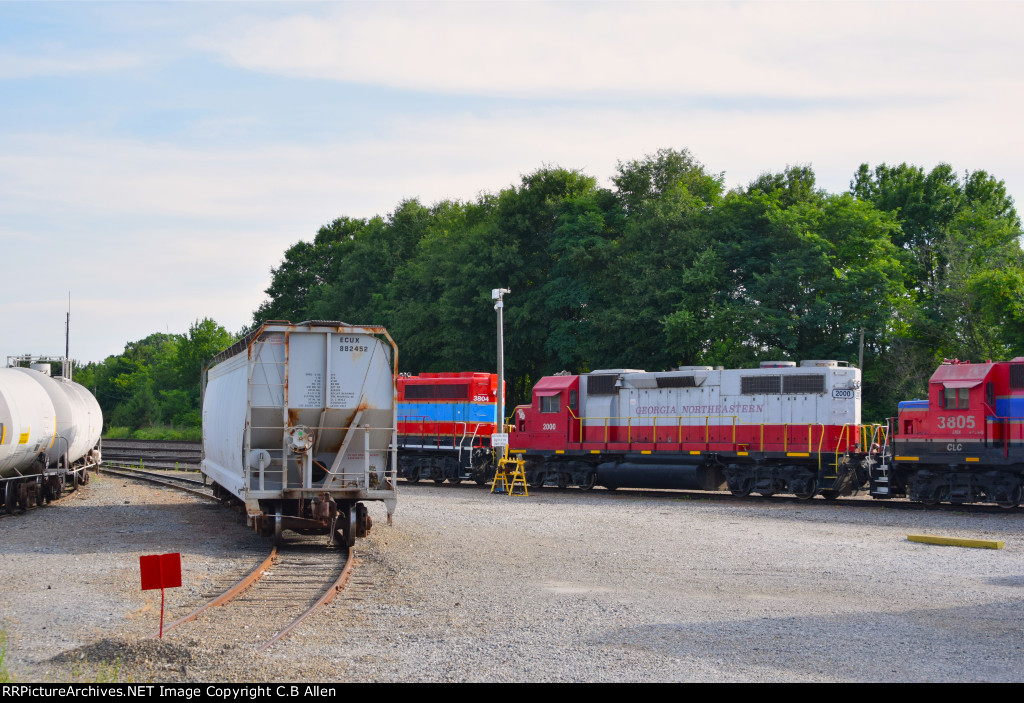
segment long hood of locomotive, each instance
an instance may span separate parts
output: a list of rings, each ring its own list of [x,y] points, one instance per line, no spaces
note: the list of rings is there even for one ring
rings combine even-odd
[[[394,434],[396,411],[392,345],[374,333],[374,328],[327,328],[269,325],[247,348],[210,369],[203,404],[204,472],[241,499],[308,496],[320,490],[361,498],[375,498],[372,494],[389,492],[384,480],[388,466],[387,453]],[[296,429],[313,437],[305,452],[292,449]],[[306,452],[312,456],[312,477],[306,474],[303,467]],[[340,451],[344,454],[339,464],[335,461]]]
[[[590,383],[581,383],[582,416],[586,425],[602,424],[609,419],[615,424],[627,422],[640,426],[669,420],[683,424],[761,424],[772,425],[795,424],[837,426],[860,424],[861,415],[860,373],[858,369],[843,367],[797,367],[777,369],[710,370],[697,372],[629,373],[620,375],[617,389],[612,394],[592,393]],[[672,383],[694,384],[671,388]]]

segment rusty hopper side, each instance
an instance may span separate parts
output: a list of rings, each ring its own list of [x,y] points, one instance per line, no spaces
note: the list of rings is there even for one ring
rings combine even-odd
[[[203,397],[203,473],[213,481],[216,492],[231,495],[244,503],[251,523],[258,532],[279,541],[282,531],[324,532],[350,545],[371,527],[363,501],[384,501],[389,521],[396,507],[396,397],[394,381],[398,350],[385,328],[324,321],[293,323],[271,320],[214,358],[207,374]]]

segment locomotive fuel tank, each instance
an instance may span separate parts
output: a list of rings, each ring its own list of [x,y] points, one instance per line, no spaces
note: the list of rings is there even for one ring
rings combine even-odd
[[[339,322],[317,321],[301,323],[268,322],[214,359],[207,376],[203,400],[203,473],[213,480],[216,491],[233,496],[243,503],[256,531],[279,540],[283,529],[325,533],[351,544],[371,527],[363,500],[384,501],[390,518],[396,506],[395,456],[396,401],[394,374],[398,350],[383,327],[351,326]]]

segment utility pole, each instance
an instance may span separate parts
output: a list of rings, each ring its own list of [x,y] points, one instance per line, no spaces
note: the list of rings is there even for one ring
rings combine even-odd
[[[503,342],[503,296],[512,292],[508,289],[500,288],[492,290],[492,300],[496,301],[494,308],[497,313],[497,355],[498,377],[496,396],[496,432],[504,433],[504,393]]]

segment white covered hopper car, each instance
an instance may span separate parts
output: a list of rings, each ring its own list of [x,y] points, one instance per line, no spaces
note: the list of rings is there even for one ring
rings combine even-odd
[[[279,541],[283,530],[327,534],[340,543],[352,545],[372,524],[362,501],[384,501],[389,520],[396,506],[395,456],[396,400],[394,374],[397,362],[397,348],[384,327],[354,326],[332,321],[291,322],[269,321],[214,358],[207,372],[203,396],[203,471],[221,497],[233,496],[244,503],[250,522],[259,533]]]

